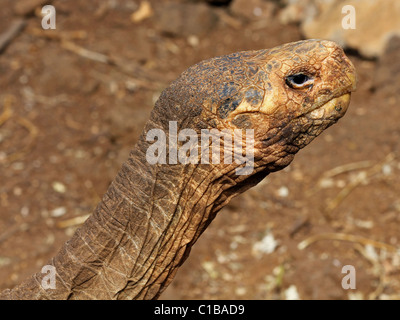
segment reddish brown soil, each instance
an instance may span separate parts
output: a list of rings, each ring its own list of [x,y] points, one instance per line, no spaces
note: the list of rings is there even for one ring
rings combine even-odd
[[[42,267],[76,229],[72,219],[84,216],[91,212],[136,141],[160,91],[189,66],[206,58],[242,50],[266,48],[302,38],[296,26],[281,26],[275,17],[260,22],[216,23],[211,30],[188,40],[186,36],[171,37],[160,32],[154,17],[135,24],[129,19],[138,1],[114,1],[115,7],[104,7],[105,1],[53,1],[57,11],[57,30],[36,32],[40,27],[40,19],[34,16],[28,19],[27,27],[0,56],[0,289],[11,287]],[[168,299],[285,299],[290,286],[295,286],[301,299],[400,298],[400,257],[389,249],[399,247],[400,221],[400,183],[397,178],[400,173],[399,79],[394,79],[390,68],[350,55],[359,73],[359,89],[353,96],[350,108],[346,116],[297,155],[293,163],[287,169],[271,175],[258,186],[235,199],[222,210],[194,247],[190,256],[162,297]],[[66,35],[72,31],[86,31],[86,38],[69,40],[76,45],[120,61],[117,66],[94,61],[68,49],[66,44],[49,34]],[[252,247],[268,233],[272,234],[278,245],[272,253],[257,254]],[[5,31],[14,17],[12,12],[13,0],[1,0],[0,32]],[[356,290],[342,289],[343,265],[354,265],[356,272]],[[298,249],[299,243],[316,235],[321,237],[303,250]],[[348,169],[329,178],[327,174],[335,167]],[[399,60],[389,57],[385,64],[390,66]],[[369,248],[374,248],[377,257],[368,257]],[[344,234],[349,241],[337,240],[339,234]],[[378,86],[375,81],[378,75],[382,85]],[[159,2],[154,0],[152,6],[157,7]]]

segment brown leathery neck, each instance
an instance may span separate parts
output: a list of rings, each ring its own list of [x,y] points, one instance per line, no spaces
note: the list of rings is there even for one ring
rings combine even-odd
[[[177,269],[184,261],[188,255],[191,247],[211,222],[217,213],[231,198],[249,188],[263,179],[269,173],[260,167],[255,169],[252,175],[238,176],[234,174],[235,166],[165,164],[149,165],[144,156],[149,144],[142,136],[93,213],[85,223],[63,247],[59,253],[48,263],[56,269],[56,289],[42,289],[41,282],[45,274],[37,273],[33,277],[10,292],[10,298],[18,299],[156,299],[172,279]]]

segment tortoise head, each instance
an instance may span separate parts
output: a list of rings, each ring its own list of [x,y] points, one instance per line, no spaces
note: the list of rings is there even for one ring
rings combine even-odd
[[[265,50],[240,52],[204,61],[188,69],[162,94],[157,112],[161,112],[164,119],[180,121],[179,128],[206,129],[215,129],[226,132],[245,129],[253,133],[254,160],[257,164],[266,167],[271,171],[278,170],[289,164],[298,150],[304,147],[323,131],[336,122],[344,115],[349,105],[351,92],[356,89],[356,77],[355,68],[339,46],[334,42],[322,40],[304,40]],[[243,137],[243,145],[248,142]]]

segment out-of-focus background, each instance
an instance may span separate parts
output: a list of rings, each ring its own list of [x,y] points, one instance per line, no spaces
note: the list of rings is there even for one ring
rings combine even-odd
[[[395,0],[376,1],[214,0],[205,1],[175,0],[94,0],[90,1],[66,0],[0,0],[0,289],[14,286],[46,263],[92,211],[136,141],[160,92],[186,68],[204,59],[237,51],[268,48],[287,42],[310,38],[332,39],[343,45],[358,71],[359,83],[346,116],[298,154],[292,164],[285,170],[271,175],[256,187],[238,197],[222,210],[194,247],[191,254],[162,298],[169,299],[389,299],[400,298],[400,100],[400,39],[400,3]],[[42,30],[41,7],[51,3],[56,9],[56,30]],[[344,289],[342,267],[350,264],[356,269],[356,289]]]

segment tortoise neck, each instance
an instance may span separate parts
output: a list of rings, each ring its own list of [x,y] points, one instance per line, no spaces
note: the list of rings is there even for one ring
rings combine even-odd
[[[251,175],[236,175],[237,164],[153,164],[147,153],[152,143],[148,141],[147,135],[152,128],[156,127],[155,122],[150,120],[138,142],[93,213],[49,263],[55,270],[55,288],[43,289],[42,283],[47,274],[38,273],[11,291],[3,292],[2,298],[56,299],[156,299],[172,280],[177,270],[186,259],[192,246],[211,222],[217,213],[234,196],[252,187],[264,178],[268,173],[265,167],[254,168]],[[165,140],[167,151],[171,151],[169,142]]]
[[[217,213],[239,189],[222,196],[230,187],[237,187],[236,182],[228,178],[222,170],[210,170],[210,166],[196,165],[152,165],[147,162],[144,153],[149,144],[142,137],[128,159],[124,164],[93,213],[49,263],[56,271],[55,288],[43,289],[42,283],[47,274],[38,273],[11,291],[3,292],[3,298],[54,299],[150,299],[157,298],[173,278],[178,268],[188,256],[191,247],[213,219]]]

